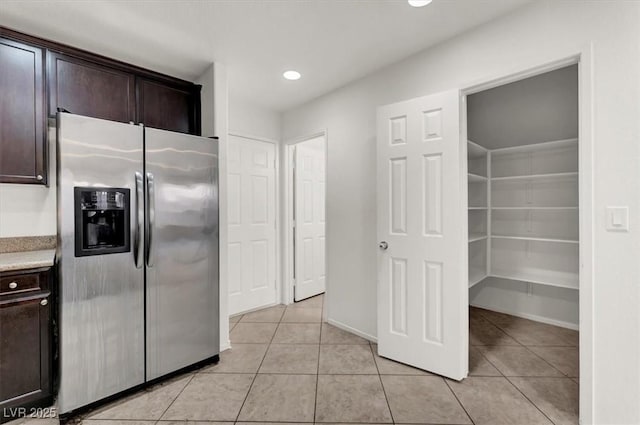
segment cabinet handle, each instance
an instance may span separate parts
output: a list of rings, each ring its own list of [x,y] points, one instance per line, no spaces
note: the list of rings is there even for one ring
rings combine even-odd
[[[48,300],[46,299],[42,299],[40,302],[40,303],[42,306],[46,306],[48,304]]]
[[[12,289],[16,289],[18,286],[17,282],[12,282],[10,283],[9,284],[9,288]]]
[[[36,176],[36,178],[38,181],[42,181],[43,180],[43,176],[39,174]]]

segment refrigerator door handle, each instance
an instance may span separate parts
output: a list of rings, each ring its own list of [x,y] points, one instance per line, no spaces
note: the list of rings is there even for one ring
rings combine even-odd
[[[135,172],[135,219],[134,252],[134,261],[136,268],[140,269],[143,264],[142,255],[143,257],[143,245],[141,238],[142,234],[141,230],[144,220],[143,202],[144,198],[143,187],[143,175],[139,172]]]
[[[146,263],[148,267],[153,267],[154,263],[153,234],[153,230],[155,223],[155,196],[154,177],[152,173],[146,172],[146,179],[147,198],[146,207],[147,222],[146,237]]]

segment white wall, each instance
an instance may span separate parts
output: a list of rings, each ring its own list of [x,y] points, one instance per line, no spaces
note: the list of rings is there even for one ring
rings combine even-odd
[[[276,141],[281,141],[281,112],[264,107],[255,103],[250,100],[240,97],[231,93],[229,97],[229,132],[238,135],[249,136]]]
[[[218,63],[213,63],[203,73],[195,82],[202,85],[201,99],[202,115],[202,137],[218,137],[219,171],[219,203],[220,207],[219,214],[219,269],[220,347],[221,351],[230,348],[228,312],[227,253],[227,212],[226,208],[227,190],[227,166],[226,168],[229,112],[227,71],[225,65]]]
[[[0,238],[7,237],[55,235],[57,231],[56,212],[56,153],[54,139],[55,129],[49,129],[50,136],[49,159],[49,175],[48,186],[20,184],[0,184]]]
[[[328,129],[327,231],[328,256],[327,261],[329,318],[370,335],[376,335],[376,262],[375,121],[377,106],[457,87],[465,87],[489,78],[499,77],[593,47],[592,66],[594,78],[592,103],[594,148],[594,239],[595,253],[593,306],[582,306],[593,311],[595,343],[593,355],[594,410],[580,412],[584,423],[640,424],[640,298],[640,233],[640,163],[640,88],[638,77],[640,73],[640,2],[577,2],[538,2],[375,73],[285,114],[283,118],[283,139],[292,139],[324,128]],[[605,231],[605,205],[629,205],[631,233],[612,233]]]

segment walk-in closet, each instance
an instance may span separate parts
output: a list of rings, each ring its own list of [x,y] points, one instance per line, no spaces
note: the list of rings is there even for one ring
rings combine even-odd
[[[567,328],[578,330],[579,251],[579,215],[578,67],[573,65],[483,91],[467,96],[468,172],[468,245],[470,305]]]

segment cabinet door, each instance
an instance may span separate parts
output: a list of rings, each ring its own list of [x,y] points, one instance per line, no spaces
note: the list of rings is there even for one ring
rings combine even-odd
[[[134,95],[135,83],[135,75],[95,63],[49,51],[48,60],[49,115],[55,116],[58,108],[62,108],[70,113],[120,122],[129,122],[135,119]]]
[[[0,38],[0,123],[0,183],[32,183],[47,184],[46,140],[45,127],[43,72],[43,49]]]
[[[146,126],[161,129],[198,135],[200,134],[199,121],[199,86],[189,85],[182,86],[165,84],[151,80],[140,78],[137,81],[137,122],[142,123]]]
[[[0,412],[4,412],[4,417],[11,412],[11,408],[41,405],[45,406],[51,403],[51,388],[50,367],[51,363],[50,336],[50,297],[48,291],[20,298],[0,299]]]

